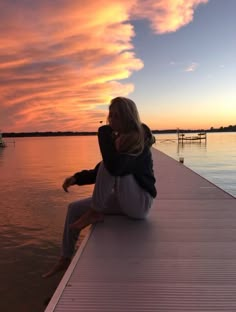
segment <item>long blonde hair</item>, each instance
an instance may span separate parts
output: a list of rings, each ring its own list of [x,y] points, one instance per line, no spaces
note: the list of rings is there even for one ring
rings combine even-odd
[[[116,109],[119,114],[121,122],[121,132],[119,138],[119,151],[122,153],[137,155],[143,151],[144,147],[144,131],[136,105],[132,100],[124,97],[117,97],[112,99],[110,104],[109,109],[112,107]]]

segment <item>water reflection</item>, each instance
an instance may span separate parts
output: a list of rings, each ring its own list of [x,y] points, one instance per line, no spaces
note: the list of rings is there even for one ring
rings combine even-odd
[[[5,148],[0,148],[0,166],[2,166],[4,153]],[[1,172],[0,170],[0,174],[1,176]]]
[[[97,143],[97,138],[95,137],[17,138],[14,150],[9,147],[0,152],[0,199],[1,203],[0,218],[0,263],[5,265],[0,266],[1,281],[0,290],[3,299],[0,303],[0,311],[41,312],[45,309],[43,304],[44,300],[52,295],[62,275],[48,281],[42,280],[41,276],[55,261],[59,253],[60,244],[66,211],[69,203],[74,200],[91,195],[93,186],[72,187],[69,193],[65,193],[61,186],[64,179],[78,170],[93,168],[100,159],[100,155]]]
[[[236,194],[236,179],[231,180],[232,175],[236,176],[236,132],[230,133],[208,133],[206,142],[191,141],[178,144],[177,135],[175,134],[162,134],[156,136],[157,142],[155,147],[177,160],[182,156],[184,159],[184,164],[200,174],[209,180],[230,193],[235,196]]]
[[[195,153],[195,152],[199,153],[199,150],[207,151],[207,140],[178,140],[178,136],[175,134],[162,134],[160,135],[156,135],[156,142],[155,147],[166,152],[166,153],[170,152],[173,155],[182,157],[187,153]]]
[[[197,154],[201,153],[203,155],[207,153],[207,140],[202,140],[204,141],[178,141],[177,144],[177,148],[176,153],[179,158],[180,159],[184,159],[185,154],[186,156],[190,154],[190,155]]]
[[[93,168],[101,158],[96,136],[89,137],[59,137],[37,138],[17,138],[15,148],[8,147],[0,151],[0,201],[1,205],[0,214],[0,263],[5,264],[0,267],[1,282],[0,289],[3,298],[0,302],[0,311],[44,312],[43,300],[52,294],[62,276],[45,281],[41,279],[41,274],[47,270],[56,259],[58,254],[67,206],[70,202],[76,199],[89,196],[94,186],[71,187],[69,194],[62,191],[61,185],[64,179],[78,170]],[[176,134],[158,135],[155,147],[176,159],[183,155],[185,165],[204,175],[215,183],[236,196],[236,133],[231,134],[209,134],[206,145],[197,143],[178,145]]]

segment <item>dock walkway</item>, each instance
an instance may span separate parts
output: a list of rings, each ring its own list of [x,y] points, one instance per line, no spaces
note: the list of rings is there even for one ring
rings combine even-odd
[[[45,312],[153,312],[215,312],[224,311],[231,312],[236,311],[236,203],[235,198],[173,159],[159,151],[153,149],[153,158],[157,181],[158,196],[154,203],[151,213],[146,221],[136,221],[120,216],[106,218],[104,224],[99,224],[93,227],[77,252],[70,266],[58,287]]]

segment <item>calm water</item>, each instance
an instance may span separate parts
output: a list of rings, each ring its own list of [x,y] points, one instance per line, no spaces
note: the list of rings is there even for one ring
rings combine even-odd
[[[15,139],[16,145],[8,144],[8,148],[0,149],[0,229],[0,274],[1,278],[0,287],[0,312],[39,312],[44,311],[43,301],[52,295],[62,276],[55,277],[45,280],[41,278],[41,274],[47,271],[59,255],[59,248],[66,211],[67,204],[75,199],[88,196],[91,192],[93,186],[72,187],[69,193],[65,193],[61,187],[64,178],[79,170],[86,168],[93,168],[100,158],[97,143],[97,137],[89,137],[23,138]]]
[[[86,197],[91,194],[92,186],[72,187],[69,193],[63,192],[61,185],[65,177],[84,168],[93,168],[100,159],[96,136],[88,137],[71,137],[21,138],[15,139],[15,146],[10,143],[6,149],[0,149],[0,201],[1,205],[0,214],[0,274],[1,278],[0,289],[0,311],[7,312],[44,312],[44,301],[52,295],[62,276],[58,276],[45,280],[41,278],[41,274],[47,270],[55,261],[59,253],[59,249],[64,220],[68,203],[78,198]],[[187,143],[182,146],[176,144],[176,135],[170,134],[158,135],[156,147],[176,159],[183,156],[185,165],[196,171],[235,196],[236,192],[236,132],[226,134],[208,134],[207,143]]]
[[[234,196],[236,196],[236,132],[230,133],[207,133],[207,141],[197,142],[198,141],[187,142],[183,144],[177,144],[176,140],[177,136],[176,134],[164,134],[156,136],[157,142],[155,147],[177,160],[181,157],[184,157],[184,164],[188,167]],[[193,136],[197,134],[188,134],[188,136]]]

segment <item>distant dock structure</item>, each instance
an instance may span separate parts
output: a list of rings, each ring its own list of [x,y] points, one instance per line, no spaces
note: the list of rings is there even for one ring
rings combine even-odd
[[[207,133],[205,132],[199,132],[198,134],[194,135],[188,135],[188,136],[184,133],[177,129],[177,137],[178,143],[180,143],[182,144],[186,142],[200,142],[201,144],[202,140],[205,144],[207,140]]]
[[[6,147],[6,144],[2,137],[2,133],[0,131],[0,148],[2,148]]]

